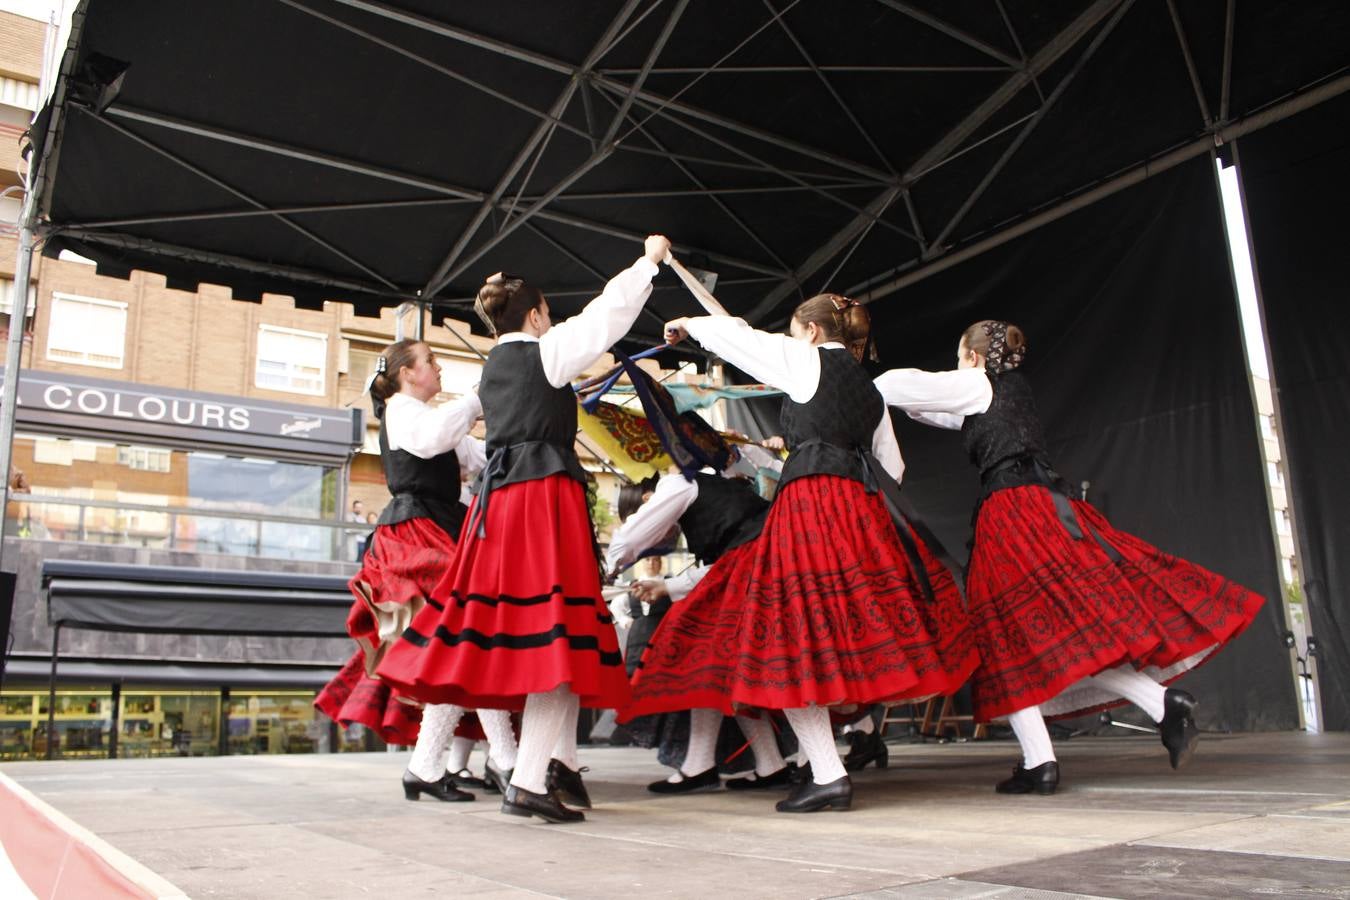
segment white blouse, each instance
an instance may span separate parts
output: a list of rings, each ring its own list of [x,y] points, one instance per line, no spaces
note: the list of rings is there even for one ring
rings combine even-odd
[[[681,473],[663,475],[658,481],[652,496],[618,528],[612,536],[606,556],[606,569],[611,572],[625,569],[636,561],[640,553],[656,544],[677,522],[697,498],[699,492],[697,482],[686,480]]]
[[[816,346],[786,335],[770,333],[751,328],[743,319],[723,316],[706,316],[688,320],[688,334],[701,345],[756,379],[784,391],[795,403],[807,403],[814,397],[820,381],[820,349],[844,348],[843,343],[831,341]],[[874,431],[871,450],[887,473],[898,482],[903,477],[904,465],[888,411],[883,409],[882,419]]]
[[[457,448],[483,412],[477,393],[472,391],[456,399],[434,407],[405,393],[396,393],[388,399],[383,419],[388,445],[391,450],[401,449],[421,459],[429,459]]]
[[[651,547],[673,527],[697,498],[699,491],[697,482],[688,480],[680,473],[666,474],[659,480],[651,498],[626,520],[614,534],[606,556],[606,567],[611,572],[620,570],[633,564],[641,552]],[[689,567],[682,572],[663,578],[672,601],[678,601],[687,596],[710,569],[711,565]]]
[[[962,427],[965,416],[985,413],[992,402],[992,385],[983,369],[975,368],[930,372],[911,368],[890,370],[877,377],[874,382],[887,404],[901,409],[912,419],[941,428],[958,430]]]
[[[592,364],[630,330],[651,291],[651,281],[660,268],[643,257],[608,282],[600,295],[589,302],[581,312],[565,321],[555,324],[540,338],[521,332],[510,332],[499,337],[498,344],[522,341],[539,343],[544,372],[549,384],[556,388],[565,386]]]

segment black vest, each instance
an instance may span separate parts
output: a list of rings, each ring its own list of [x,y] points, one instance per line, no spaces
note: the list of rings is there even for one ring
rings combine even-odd
[[[785,398],[780,415],[780,426],[785,443],[791,450],[780,479],[780,488],[795,478],[817,474],[831,474],[866,483],[862,453],[870,453],[874,433],[884,414],[884,401],[863,368],[845,348],[819,349],[821,368],[819,386],[810,401],[802,405]]]
[[[727,551],[755,539],[761,532],[771,504],[759,495],[747,479],[730,479],[714,474],[698,474],[695,479],[698,489],[697,498],[680,517],[679,522],[690,551],[702,564],[712,564]]]
[[[379,448],[387,485],[392,497],[380,515],[377,525],[392,525],[415,518],[429,518],[458,542],[467,509],[459,502],[460,484],[460,464],[455,450],[427,459],[422,459],[402,449],[390,450],[385,424],[382,420],[379,431]]]
[[[1043,433],[1030,385],[1023,374],[1013,371],[990,377],[993,393],[991,404],[985,413],[965,416],[961,431],[965,448],[971,461],[979,470],[986,494],[1001,488],[1046,483],[1044,471],[1050,469]]]
[[[486,446],[493,488],[564,472],[584,485],[587,478],[574,450],[578,416],[576,396],[569,384],[557,389],[549,384],[543,370],[538,341],[520,341],[496,345],[483,367],[479,390],[486,426]]]

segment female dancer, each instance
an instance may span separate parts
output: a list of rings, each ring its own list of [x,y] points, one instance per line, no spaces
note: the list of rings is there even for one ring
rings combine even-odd
[[[434,408],[429,403],[441,389],[440,368],[428,344],[407,339],[390,345],[377,360],[370,391],[376,416],[380,418],[381,461],[392,498],[381,514],[360,570],[348,583],[356,598],[347,626],[358,645],[358,653],[325,693],[323,710],[339,721],[356,721],[376,727],[388,719],[398,723],[393,738],[408,744],[417,721],[397,708],[412,708],[392,696],[388,685],[370,677],[391,641],[426,604],[430,589],[452,564],[465,513],[459,498],[461,467],[481,470],[484,460],[482,445],[467,434],[482,410],[475,392]],[[456,705],[429,705],[424,711],[403,785],[406,798],[414,801],[423,794],[450,801],[472,800],[474,796],[457,789],[441,763],[464,710]],[[507,713],[485,709],[480,718],[498,768],[514,765],[515,742]],[[365,670],[352,686],[352,666],[359,656]],[[349,685],[350,697],[341,696],[344,684]]]
[[[984,494],[977,511],[967,587],[972,622],[983,659],[973,678],[974,713],[980,722],[1007,715],[1025,757],[997,792],[1053,794],[1060,774],[1043,716],[1067,717],[1132,701],[1157,722],[1173,769],[1187,762],[1199,737],[1192,715],[1198,701],[1184,690],[1163,687],[1210,656],[1252,622],[1263,598],[1194,564],[1170,556],[1113,526],[1088,503],[1072,498],[1065,483],[1051,468],[1029,383],[1018,369],[1027,351],[1023,332],[1007,322],[986,320],[968,327],[959,340],[956,371],[932,373],[911,369],[887,371],[875,381],[887,403],[930,425],[961,430],[970,459],[980,470]]]
[[[588,801],[574,765],[575,719],[579,705],[612,709],[626,704],[629,691],[612,621],[601,599],[600,571],[585,496],[585,474],[574,451],[578,404],[569,383],[630,329],[651,290],[650,283],[671,245],[663,236],[648,237],[643,257],[619,275],[577,316],[553,327],[543,293],[516,276],[496,275],[480,290],[477,306],[499,340],[484,367],[480,391],[486,423],[488,459],[455,564],[433,593],[441,601],[422,609],[379,667],[379,675],[397,688],[426,701],[524,710],[518,760],[503,799],[502,812],[560,822],[581,821],[585,815],[562,804],[560,792],[583,805]]]
[[[645,655],[627,715],[712,707],[731,715],[739,705],[783,710],[813,771],[776,809],[785,813],[850,808],[853,789],[834,744],[827,707],[899,700],[956,691],[977,663],[954,579],[906,528],[897,532],[877,491],[878,478],[898,479],[904,468],[885,406],[858,361],[867,343],[866,310],[837,295],[820,295],[801,304],[793,314],[789,336],[767,334],[729,316],[679,319],[667,324],[667,340],[678,341],[687,335],[758,380],[785,391],[781,430],[791,451],[761,535],[739,552],[723,557],[696,589],[668,614]]]
[[[770,504],[757,494],[747,479],[719,475],[707,468],[691,480],[679,473],[664,475],[634,503],[631,497],[620,497],[620,514],[625,522],[614,535],[607,552],[606,569],[615,574],[633,563],[643,551],[656,544],[676,525],[683,531],[688,548],[701,565],[657,582],[638,582],[633,590],[649,603],[661,600],[680,601],[688,595],[715,562],[746,549],[761,532]],[[719,708],[691,709],[688,741],[684,757],[672,777],[648,784],[648,790],[661,794],[687,793],[721,786],[716,757],[716,745],[724,715]],[[790,784],[790,771],[780,752],[768,719],[737,716],[735,721],[750,742],[755,758],[755,775],[727,782],[731,789],[760,789]]]

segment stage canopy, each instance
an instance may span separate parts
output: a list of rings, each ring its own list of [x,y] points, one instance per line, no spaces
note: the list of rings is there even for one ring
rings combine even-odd
[[[1042,219],[1211,149],[1216,138],[1235,135],[1344,88],[1350,13],[1340,0],[1150,0],[922,2],[818,0],[438,3],[431,0],[257,0],[204,4],[159,0],[81,0],[54,97],[36,132],[36,154],[44,159],[40,231],[48,255],[67,248],[96,260],[104,273],[151,270],[188,289],[201,280],[231,285],[242,300],[266,291],[294,295],[303,306],[343,299],[365,314],[418,296],[461,318],[483,277],[500,269],[525,274],[544,286],[554,305],[568,313],[636,255],[644,234],[668,232],[685,262],[718,273],[717,297],[755,323],[780,323],[793,303],[822,289],[885,298],[923,271]],[[675,279],[665,276],[638,335],[658,336],[658,317],[693,310]]]
[[[1200,717],[1207,728],[1277,728],[1297,725],[1277,567],[1212,163],[1255,133],[1289,135],[1260,145],[1264,208],[1334,226],[1344,218],[1309,215],[1319,188],[1282,171],[1303,166],[1309,144],[1344,135],[1343,119],[1286,132],[1305,109],[1332,109],[1350,86],[1350,5],[1340,0],[969,0],[825,0],[433,3],[429,0],[252,0],[207,4],[146,0],[82,0],[52,99],[34,130],[40,237],[49,256],[70,248],[116,276],[147,269],[188,290],[201,281],[230,285],[241,300],[288,293],[304,306],[345,300],[364,315],[410,300],[430,301],[439,314],[471,319],[470,300],[486,275],[501,269],[530,277],[566,316],[637,255],[647,232],[668,233],[686,264],[716,273],[718,299],[757,326],[781,327],[794,303],[825,288],[871,301],[885,365],[950,365],[958,331],[974,317],[1012,318],[1028,326],[1034,352],[1028,363],[1058,461],[1118,525],[1259,590],[1269,602],[1241,642],[1185,683],[1207,698]],[[964,541],[975,482],[955,439],[900,422],[910,491],[953,545]],[[1346,621],[1346,586],[1323,546],[1305,559],[1318,628]],[[1305,421],[1287,448],[1301,495],[1318,483],[1311,460],[1339,459],[1331,431]],[[630,344],[658,341],[662,320],[698,309],[674,277],[664,273]],[[1296,292],[1334,275],[1333,251],[1307,270],[1298,239],[1278,266],[1281,288]],[[1315,541],[1348,529],[1344,505],[1316,509],[1299,527]],[[1299,331],[1323,324],[1277,315],[1276,362],[1298,355]],[[1350,420],[1343,393],[1309,391],[1309,407]],[[1286,222],[1254,223],[1258,259]],[[1334,685],[1350,684],[1350,661],[1322,659]],[[1269,202],[1287,184],[1309,193],[1304,204]],[[1339,331],[1322,329],[1329,356]]]

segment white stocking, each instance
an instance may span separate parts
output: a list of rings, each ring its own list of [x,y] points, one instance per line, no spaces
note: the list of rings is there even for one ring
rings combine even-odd
[[[844,776],[846,772],[838,753],[831,728],[828,711],[824,707],[812,706],[807,708],[787,709],[784,713],[797,736],[801,750],[811,765],[813,781],[817,784],[828,784]]]
[[[475,743],[473,739],[462,737],[454,737],[451,742],[449,757],[446,767],[446,771],[452,774],[457,774],[468,767],[469,758]]]
[[[546,773],[551,756],[577,699],[571,692],[568,685],[564,684],[549,692],[533,693],[527,696],[522,719],[521,739],[518,748],[517,761],[511,781],[511,785],[539,795],[546,794]]]
[[[736,722],[749,741],[754,755],[756,774],[761,777],[769,776],[783,769],[786,765],[779,748],[772,724],[765,717],[755,718],[737,715]]]
[[[1056,759],[1047,727],[1038,706],[1031,706],[1010,714],[1008,720],[1020,744],[1024,758],[1024,768],[1029,770]]]
[[[723,714],[717,709],[695,709],[690,711],[690,726],[688,748],[683,762],[680,767],[680,772],[688,778],[700,774],[716,765],[716,745]]]
[[[558,738],[552,752],[552,758],[556,759],[572,770],[578,770],[579,764],[577,756],[577,733],[579,714],[579,697],[568,691],[569,704],[561,733]]]
[[[423,713],[418,737],[408,765],[408,770],[416,777],[427,782],[434,782],[441,778],[445,771],[442,764],[443,756],[453,736],[454,731],[464,712],[463,707],[448,704],[426,706]]]
[[[1124,698],[1141,709],[1155,722],[1161,722],[1165,713],[1164,700],[1166,692],[1165,687],[1137,670],[1127,663],[1112,669],[1106,670],[1085,680],[1089,683]]]
[[[494,767],[498,771],[504,773],[514,769],[517,763],[517,744],[511,721],[509,712],[502,710],[479,709],[478,714],[488,741],[489,756]]]

